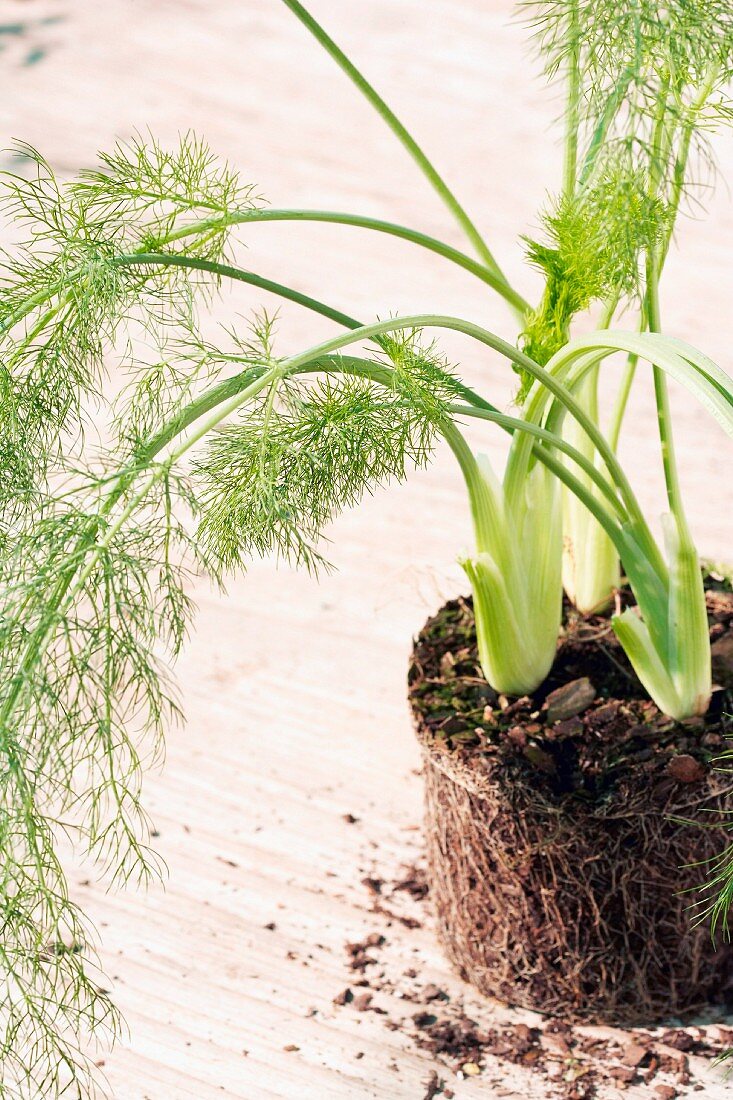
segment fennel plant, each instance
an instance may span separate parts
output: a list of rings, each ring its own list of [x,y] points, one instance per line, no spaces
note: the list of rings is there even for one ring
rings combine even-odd
[[[470,254],[408,226],[346,212],[271,208],[191,135],[173,152],[142,136],[102,156],[100,166],[63,185],[40,155],[24,146],[35,172],[4,181],[5,214],[27,228],[27,244],[6,257],[0,299],[0,464],[0,699],[2,874],[0,1097],[89,1096],[95,1087],[87,1037],[119,1028],[118,1014],[98,983],[89,928],[71,899],[57,846],[58,832],[68,832],[118,883],[159,873],[140,792],[143,771],[161,753],[164,728],[179,710],[167,668],[185,640],[192,609],[185,583],[191,571],[221,580],[252,555],[273,554],[314,570],[324,566],[320,533],[340,510],[428,461],[439,436],[448,441],[464,477],[475,528],[475,550],[461,559],[474,593],[479,652],[486,677],[497,690],[518,696],[537,689],[552,665],[560,626],[563,579],[582,610],[605,605],[624,570],[639,607],[611,620],[643,684],[663,711],[676,718],[705,713],[710,695],[710,654],[700,567],[680,500],[666,390],[668,375],[683,385],[733,434],[733,383],[722,370],[694,348],[661,332],[658,283],[682,198],[690,183],[689,156],[714,120],[727,120],[733,34],[726,4],[673,3],[661,14],[646,0],[616,4],[562,1],[530,6],[549,71],[568,82],[563,187],[545,215],[546,240],[527,242],[528,258],[546,277],[537,308],[509,283],[479,230],[427,156],[371,85],[297,0],[283,0],[382,116],[464,232]],[[331,305],[239,266],[235,242],[250,222],[290,221],[338,223],[400,238],[468,271],[506,301],[517,337],[506,340],[468,319],[427,313],[364,324]],[[652,368],[670,513],[662,552],[615,453],[626,401],[638,363]],[[336,322],[344,332],[286,357],[276,352],[275,318],[262,313],[214,343],[200,335],[199,316],[225,280],[266,290]],[[519,375],[518,408],[507,414],[464,385],[435,342],[441,330],[456,330],[507,362]],[[466,442],[460,427],[470,417],[496,425],[513,437],[502,481]],[[629,363],[609,425],[599,423],[598,375],[605,360],[621,352]],[[129,376],[121,395],[111,396],[104,366],[116,351]],[[574,337],[571,321],[592,307],[600,314],[596,332]],[[622,309],[633,322],[623,330],[611,326]]]

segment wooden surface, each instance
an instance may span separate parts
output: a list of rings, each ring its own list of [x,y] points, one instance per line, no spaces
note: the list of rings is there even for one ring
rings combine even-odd
[[[104,1065],[116,1100],[270,1100],[421,1100],[432,1061],[369,1012],[358,1017],[330,1003],[346,982],[342,946],[374,926],[360,878],[372,871],[391,874],[419,850],[420,782],[404,697],[409,638],[440,600],[466,588],[454,560],[469,534],[458,472],[442,452],[433,467],[339,520],[332,533],[336,575],[321,582],[258,563],[221,598],[200,585],[198,626],[179,668],[188,727],[171,731],[166,769],[148,781],[148,798],[170,874],[166,889],[110,896],[75,871],[75,889],[100,929],[105,965],[131,1030]],[[278,0],[0,0],[0,24],[59,17],[24,36],[6,34],[0,58],[0,131],[36,144],[63,175],[90,164],[96,149],[145,126],[165,141],[192,127],[253,180],[274,205],[338,207],[405,221],[462,244],[438,202],[378,120]],[[536,294],[536,279],[522,270],[517,234],[531,230],[546,191],[559,179],[559,154],[550,124],[560,105],[544,88],[507,0],[312,0],[312,7],[433,153],[521,288]],[[408,245],[344,228],[261,225],[250,229],[248,263],[256,271],[299,287],[365,319],[418,309],[463,314],[513,336],[503,305],[469,277]],[[665,281],[663,308],[669,331],[698,343],[730,371],[732,203],[722,186],[708,204],[709,218],[686,222]],[[733,526],[732,446],[690,400],[675,394],[679,447],[691,521],[703,553],[730,557]],[[643,501],[655,515],[662,507],[648,385],[634,394],[640,420],[623,453]],[[456,338],[443,341],[469,381],[501,404],[509,400],[512,381],[503,363]],[[489,1076],[452,1083],[460,1100],[498,1095],[545,1097],[541,1079],[495,1068]],[[390,949],[408,965],[416,950],[437,982],[459,995],[428,929],[392,931]],[[284,306],[279,347],[286,352],[332,332],[330,324]],[[222,317],[264,303],[265,297],[240,288],[221,307]],[[716,145],[723,174],[733,181],[733,143],[727,135]],[[501,442],[487,429],[481,446],[500,461]],[[716,1098],[726,1092],[718,1074],[703,1095]],[[484,1022],[500,1010],[469,1001]],[[629,1098],[654,1095],[630,1088]]]

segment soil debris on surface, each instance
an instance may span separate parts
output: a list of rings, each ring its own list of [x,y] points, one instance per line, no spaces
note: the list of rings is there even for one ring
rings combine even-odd
[[[476,1077],[486,1081],[487,1095],[515,1097],[523,1094],[506,1089],[508,1066],[516,1067],[532,1081],[542,1080],[546,1097],[561,1100],[605,1100],[631,1089],[650,1100],[672,1100],[709,1091],[709,1065],[733,1046],[733,1029],[718,1022],[661,1028],[608,1029],[574,1025],[560,1018],[532,1016],[530,1022],[502,1018],[512,1014],[487,1000],[485,1013],[467,1008],[465,994],[456,995],[430,980],[430,960],[418,947],[412,946],[410,967],[405,966],[404,952],[394,955],[391,938],[405,939],[404,929],[429,922],[427,881],[423,864],[419,861],[390,876],[381,874],[377,897],[364,880],[366,909],[371,919],[382,921],[360,940],[344,944],[345,969],[358,979],[335,993],[333,1003],[341,1012],[376,1013],[388,1030],[399,1032],[437,1064],[423,1082],[415,1100],[460,1099],[461,1081]],[[511,1083],[517,1089],[521,1080],[512,1072]]]

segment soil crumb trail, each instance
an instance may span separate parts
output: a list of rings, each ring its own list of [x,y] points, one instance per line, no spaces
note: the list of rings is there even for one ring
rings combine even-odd
[[[422,1084],[424,1100],[460,1098],[460,1081],[481,1076],[496,1097],[517,1097],[516,1086],[508,1089],[503,1083],[502,1067],[520,1067],[536,1087],[542,1079],[545,1095],[563,1100],[603,1100],[635,1086],[652,1100],[668,1100],[710,1092],[699,1073],[733,1046],[733,1029],[714,1022],[655,1029],[603,1029],[573,1025],[561,1019],[533,1016],[533,1023],[496,1021],[496,1006],[487,1001],[487,1025],[467,1012],[462,995],[457,997],[428,979],[429,963],[418,946],[412,949],[413,964],[405,969],[404,958],[391,952],[391,940],[431,922],[425,866],[418,861],[390,876],[385,872],[362,878],[368,910],[374,917],[373,928],[361,940],[344,944],[345,986],[334,993],[333,1004],[346,1012],[377,1014],[387,1029],[400,1032],[411,1043],[434,1058],[435,1068]]]

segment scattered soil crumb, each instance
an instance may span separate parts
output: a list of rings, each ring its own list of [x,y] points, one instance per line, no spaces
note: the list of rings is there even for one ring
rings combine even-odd
[[[446,1087],[445,1081],[439,1076],[437,1072],[433,1071],[428,1079],[423,1083],[426,1090],[424,1095],[423,1100],[434,1100],[434,1098],[439,1096],[450,1100],[454,1097],[454,1093],[450,1088]]]
[[[346,968],[354,974],[351,983],[333,996],[333,1005],[352,1011],[377,1013],[389,1031],[398,1031],[434,1059],[437,1066],[423,1082],[420,1100],[451,1099],[456,1094],[440,1071],[442,1066],[458,1080],[500,1072],[502,1066],[516,1066],[520,1074],[538,1075],[544,1079],[547,1097],[559,1100],[605,1100],[635,1086],[648,1100],[675,1100],[689,1093],[707,1091],[690,1059],[702,1059],[709,1064],[733,1046],[733,1029],[717,1023],[691,1027],[671,1027],[654,1031],[613,1029],[600,1036],[595,1029],[575,1027],[561,1019],[546,1018],[532,1026],[523,1022],[498,1021],[489,1005],[485,1025],[467,1011],[462,997],[454,995],[422,975],[430,966],[416,945],[412,947],[409,967],[394,951],[389,932],[396,922],[409,930],[421,927],[427,916],[428,882],[424,865],[420,861],[401,868],[393,877],[371,875],[361,879],[368,897],[368,910],[377,925],[360,940],[344,944]],[[518,1093],[487,1077],[488,1095],[514,1096]],[[387,1008],[374,1006],[374,994],[383,994]]]

